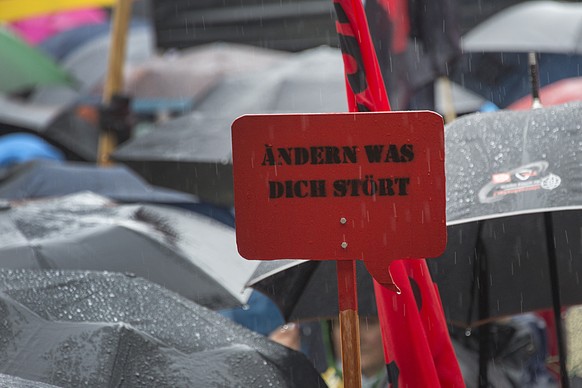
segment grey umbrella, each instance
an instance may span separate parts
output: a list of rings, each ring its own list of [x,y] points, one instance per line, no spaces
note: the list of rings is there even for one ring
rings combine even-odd
[[[466,34],[462,39],[462,46],[465,51],[514,52],[526,52],[530,51],[556,53],[582,53],[582,4],[571,2],[549,1],[527,1],[515,5],[498,12],[481,23]]]
[[[61,65],[79,82],[76,89],[64,87],[50,87],[38,88],[29,99],[35,104],[56,105],[63,107],[71,105],[78,98],[91,93],[98,94],[98,88],[107,71],[107,61],[111,40],[110,33],[96,37],[84,43],[62,59]],[[149,26],[142,24],[135,24],[128,30],[127,48],[125,64],[140,63],[153,55],[153,34]]]
[[[128,68],[125,86],[126,92],[134,98],[165,99],[178,99],[191,98],[196,102],[204,97],[214,85],[227,75],[254,71],[280,65],[289,54],[281,51],[271,50],[240,44],[221,42],[215,42],[180,51],[170,52],[164,55],[153,56],[141,62],[135,63]]]
[[[60,196],[83,191],[90,191],[119,202],[132,203],[139,202],[163,204],[193,204],[199,202],[196,197],[182,192],[152,186],[125,166],[114,166],[107,168],[100,168],[94,164],[79,162],[59,162],[43,160],[37,160],[26,163],[22,163],[8,168],[0,174],[0,198],[11,200],[18,200]]]
[[[490,100],[501,108],[505,108],[515,101],[531,93],[527,52],[537,52],[541,87],[563,79],[580,76],[580,65],[582,61],[582,4],[573,2],[545,1],[527,1],[499,11],[466,33],[461,40],[463,54],[453,68],[450,76],[452,80]]]
[[[42,200],[14,203],[0,212],[0,267],[8,268],[105,270],[119,272],[130,272],[162,285],[200,304],[216,309],[241,305],[247,300],[249,291],[245,289],[245,283],[258,264],[245,260],[237,254],[233,229],[208,217],[191,212],[168,207],[152,205],[118,205],[105,198],[89,192],[71,195]]]
[[[65,387],[134,387],[139,386],[162,387],[314,387],[325,386],[318,373],[304,355],[279,345],[157,285],[141,279],[120,274],[72,271],[16,271],[0,269],[0,372],[17,377]]]

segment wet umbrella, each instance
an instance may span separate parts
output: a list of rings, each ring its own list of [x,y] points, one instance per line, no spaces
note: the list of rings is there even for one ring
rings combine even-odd
[[[85,191],[89,191],[109,198],[117,202],[130,203],[144,203],[169,205],[209,216],[229,226],[234,227],[234,216],[229,210],[206,203],[200,202],[197,197],[186,193],[150,185],[130,169],[122,165],[118,165],[107,168],[101,168],[93,164],[80,162],[66,162],[35,161],[11,167],[0,172],[0,198],[10,200],[19,200],[61,196]]]
[[[20,39],[4,28],[0,28],[0,92],[7,93],[21,91],[41,85],[71,85],[73,80],[65,70],[55,63],[46,55]]]
[[[231,118],[223,117],[209,117],[196,112],[156,126],[151,132],[130,140],[119,147],[113,154],[113,159],[126,165],[143,177],[152,184],[194,194],[206,202],[225,207],[233,207],[233,193],[230,130]]]
[[[4,387],[19,388],[56,388],[56,386],[43,383],[37,381],[33,381],[20,378],[5,374],[0,373],[0,386]]]
[[[507,8],[493,15],[465,34],[462,38],[462,48],[464,53],[452,71],[451,79],[491,101],[501,108],[505,107],[530,93],[530,84],[528,78],[528,52],[537,52],[541,87],[565,78],[580,76],[580,65],[582,61],[582,37],[580,33],[582,24],[582,4],[553,1],[528,1]]]
[[[447,187],[447,207],[448,241],[446,251],[441,257],[427,261],[433,280],[437,283],[448,320],[461,326],[469,327],[492,319],[526,312],[553,308],[559,321],[560,305],[582,304],[582,289],[579,284],[582,271],[581,225],[582,193],[581,153],[582,135],[579,119],[582,109],[582,103],[574,103],[526,111],[504,111],[463,116],[445,128]]]
[[[276,303],[286,321],[300,321],[316,319],[332,319],[338,317],[338,295],[336,265],[335,261],[278,260],[277,260],[261,262],[255,272],[250,278],[248,285],[266,295]],[[361,261],[356,261],[356,266],[359,316],[377,315],[372,278]]]
[[[203,200],[225,206],[233,206],[230,126],[237,117],[246,113],[334,112],[347,110],[342,60],[340,51],[326,46],[296,54],[280,65],[261,71],[227,77],[197,106],[196,112],[156,126],[153,130],[122,145],[113,154],[113,159],[128,165],[153,184],[196,194]]]
[[[233,229],[206,216],[170,207],[143,204],[129,205],[118,205],[105,198],[89,192],[67,196],[13,204],[0,212],[0,266],[6,268],[39,268],[101,270],[132,273],[162,285],[198,303],[215,309],[242,305],[248,299],[249,290],[245,290],[245,283],[258,265],[244,259],[237,254]]]
[[[198,101],[217,83],[226,75],[254,71],[280,64],[288,54],[280,51],[263,49],[257,47],[239,44],[220,42],[216,42],[185,50],[172,52],[162,56],[153,56],[147,60],[129,67],[127,74],[125,88],[128,94],[135,98],[164,99],[178,99],[189,98]]]
[[[17,131],[31,131],[35,134],[52,120],[57,117],[61,109],[57,106],[40,104],[34,104],[19,100],[0,94],[0,129],[2,134]]]
[[[556,1],[526,1],[505,9],[493,15],[468,32],[462,39],[463,50],[476,52],[480,51],[491,52],[527,52],[582,53],[582,4]]]
[[[0,309],[3,318],[0,324],[0,372],[18,377],[66,387],[90,386],[95,387],[115,386],[120,387],[150,386],[163,387],[208,387],[212,386],[231,387],[316,387],[325,385],[316,371],[304,355],[277,344],[159,286],[141,279],[119,274],[89,272],[0,270]]]
[[[21,101],[0,97],[0,135],[16,132],[24,132],[37,135],[53,145],[66,155],[67,160],[96,162],[99,130],[97,123],[98,115],[96,106],[83,103],[76,103],[65,106]]]
[[[582,302],[582,290],[579,286],[579,275],[582,271],[580,244],[578,211],[582,206],[580,165],[582,137],[578,118],[582,111],[582,103],[572,103],[564,105],[527,111],[503,111],[463,116],[445,128],[446,148],[448,245],[442,257],[427,261],[440,290],[446,316],[452,321],[465,325],[492,318],[549,308],[552,304],[548,258],[547,234],[552,233],[544,221],[544,215],[550,214],[559,273],[559,286],[563,303],[570,305]],[[479,260],[475,260],[475,248],[487,261],[489,307],[479,313],[478,290],[473,274],[478,273]]]
[[[198,202],[197,198],[191,195],[168,189],[160,188],[150,185],[125,166],[113,166],[109,168],[100,168],[93,164],[78,162],[33,161],[28,163],[17,165],[3,172],[0,176],[0,198],[11,200],[19,200],[61,196],[83,191],[90,191],[116,201],[129,203],[142,202],[165,204],[185,204]]]
[[[63,108],[73,105],[79,99],[87,95],[100,95],[100,86],[107,73],[107,63],[111,42],[111,34],[101,34],[79,46],[59,62],[61,66],[79,81],[78,89],[67,87],[49,87],[37,88],[28,101],[38,104],[57,105]],[[140,21],[133,21],[129,27],[127,39],[127,48],[125,60],[126,65],[142,62],[153,55],[153,34],[148,25]]]

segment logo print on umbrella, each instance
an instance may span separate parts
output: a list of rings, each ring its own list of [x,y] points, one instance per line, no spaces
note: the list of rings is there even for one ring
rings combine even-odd
[[[543,189],[546,190],[552,190],[561,185],[561,178],[557,175],[550,173],[545,173],[549,165],[548,161],[539,161],[519,167],[508,172],[493,174],[491,180],[480,191],[478,195],[480,203],[491,203],[499,201],[509,194],[516,194]]]

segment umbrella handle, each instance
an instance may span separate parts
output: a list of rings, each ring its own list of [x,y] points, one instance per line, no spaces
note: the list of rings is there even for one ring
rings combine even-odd
[[[337,260],[338,294],[339,316],[341,339],[342,369],[343,379],[345,388],[361,388],[362,384],[361,372],[360,339],[356,281],[356,265],[355,260]]]

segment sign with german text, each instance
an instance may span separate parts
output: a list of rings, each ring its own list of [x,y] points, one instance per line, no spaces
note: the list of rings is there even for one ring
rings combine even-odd
[[[430,111],[259,115],[244,115],[232,124],[232,140],[236,229],[237,243],[240,254],[247,259],[265,260],[278,259],[340,260],[363,259],[371,274],[382,284],[392,283],[387,269],[391,260],[436,257],[443,253],[446,243],[444,150],[444,129],[442,116]]]

